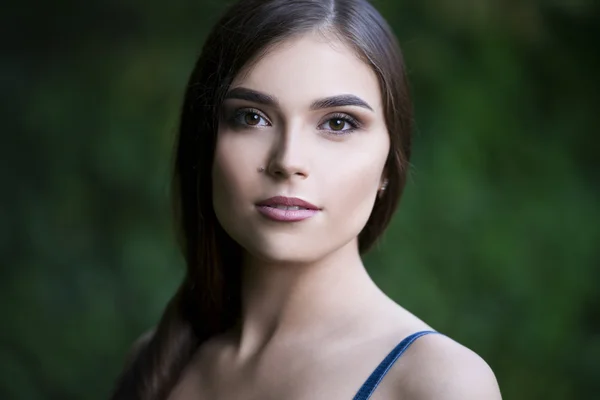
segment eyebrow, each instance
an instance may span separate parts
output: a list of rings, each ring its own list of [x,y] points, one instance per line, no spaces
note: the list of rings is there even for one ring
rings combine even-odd
[[[310,106],[310,110],[314,111],[322,109],[347,106],[355,106],[364,108],[373,111],[373,108],[364,100],[357,96],[349,94],[343,94],[341,95],[331,96],[315,100]],[[268,106],[277,107],[279,106],[279,102],[277,98],[273,96],[254,90],[242,87],[238,87],[230,90],[225,96],[225,100],[232,99],[244,100]]]

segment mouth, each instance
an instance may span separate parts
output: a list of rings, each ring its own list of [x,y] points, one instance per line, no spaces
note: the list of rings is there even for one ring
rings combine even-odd
[[[266,217],[272,220],[284,222],[292,222],[304,220],[310,218],[318,213],[321,209],[313,204],[301,199],[281,196],[277,196],[262,201],[256,204],[256,206],[259,212]]]

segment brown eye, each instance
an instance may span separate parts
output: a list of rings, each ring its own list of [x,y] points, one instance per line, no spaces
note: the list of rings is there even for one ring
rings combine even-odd
[[[349,134],[360,128],[362,125],[357,119],[350,115],[345,113],[335,113],[328,116],[329,118],[322,123],[318,127],[319,130],[323,130],[329,132],[329,134],[338,136],[342,135]]]
[[[241,128],[245,127],[249,128],[264,127],[271,125],[267,119],[262,113],[257,110],[247,108],[243,109],[237,110],[230,120],[233,126]]]
[[[337,118],[336,118],[329,120],[329,127],[332,129],[330,130],[339,131],[343,130],[346,122],[345,120]]]
[[[244,122],[249,125],[258,125],[260,122],[261,118],[258,114],[250,112],[249,112],[245,114],[244,118]]]

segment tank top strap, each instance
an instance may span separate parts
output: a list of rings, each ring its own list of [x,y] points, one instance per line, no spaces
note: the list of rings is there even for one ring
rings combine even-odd
[[[369,399],[382,380],[397,360],[408,348],[415,340],[424,335],[438,333],[437,331],[419,331],[408,336],[401,341],[385,358],[377,367],[359,389],[353,400],[365,400]]]

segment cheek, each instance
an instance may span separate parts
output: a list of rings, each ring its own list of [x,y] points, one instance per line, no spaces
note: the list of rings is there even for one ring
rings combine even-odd
[[[212,173],[213,197],[213,205],[216,211],[222,205],[229,202],[232,198],[231,193],[235,193],[238,189],[236,188],[243,182],[240,178],[235,164],[231,158],[227,157],[227,153],[223,151],[223,146],[217,145]]]
[[[252,180],[256,178],[258,165],[256,160],[259,159],[259,149],[253,146],[252,142],[231,134],[223,134],[219,133],[215,150],[215,156],[212,173],[213,189],[213,199],[215,206],[223,203],[230,204],[251,192],[252,188],[257,183]]]
[[[253,180],[256,174],[256,167],[252,168],[255,163],[256,156],[251,150],[240,148],[240,141],[227,135],[218,136],[212,172],[213,207],[218,220],[226,231],[239,218],[238,214],[244,210],[244,200],[252,197],[253,188],[257,185]]]
[[[240,221],[244,219],[247,207],[247,200],[252,194],[252,188],[255,184],[249,169],[254,160],[246,152],[239,148],[240,141],[227,135],[219,135],[217,141],[212,171],[213,209],[218,222],[228,235],[240,244],[246,241],[243,229],[240,229]]]
[[[325,167],[329,172],[323,188],[327,190],[329,213],[335,221],[335,225],[347,235],[357,235],[365,225],[372,211],[376,197],[389,149],[389,144],[386,133],[384,138],[370,143],[365,143],[347,152],[344,157],[338,157],[334,160],[328,161]]]
[[[382,167],[380,168],[378,164],[371,162],[361,162],[357,160],[351,164],[341,165],[342,169],[340,170],[336,181],[330,184],[332,200],[336,204],[335,211],[335,215],[349,222],[354,221],[357,225],[365,224],[371,212],[375,199],[378,185],[381,175]]]

